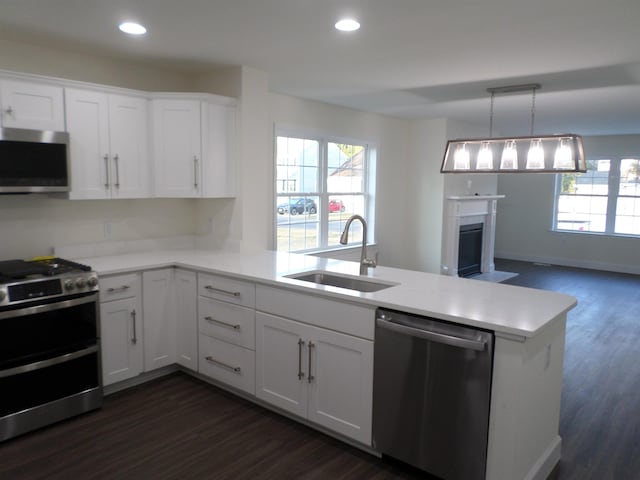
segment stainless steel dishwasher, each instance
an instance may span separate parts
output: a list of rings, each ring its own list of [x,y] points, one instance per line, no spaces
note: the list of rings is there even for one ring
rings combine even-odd
[[[374,354],[373,447],[380,452],[447,480],[469,480],[485,478],[494,340],[493,333],[437,320],[378,308],[376,316]]]

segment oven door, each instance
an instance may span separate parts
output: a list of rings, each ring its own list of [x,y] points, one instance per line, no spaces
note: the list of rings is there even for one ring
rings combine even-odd
[[[0,402],[0,441],[39,427],[100,406],[102,399],[100,357],[98,333],[98,297],[97,292],[42,304],[31,303],[12,310],[0,312]]]

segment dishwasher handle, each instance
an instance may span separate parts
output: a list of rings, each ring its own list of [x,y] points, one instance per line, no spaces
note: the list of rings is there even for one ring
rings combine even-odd
[[[486,341],[480,340],[472,340],[435,332],[407,326],[392,322],[379,317],[376,320],[377,325],[382,328],[399,333],[439,343],[461,348],[470,349],[478,351],[484,351],[486,346]]]

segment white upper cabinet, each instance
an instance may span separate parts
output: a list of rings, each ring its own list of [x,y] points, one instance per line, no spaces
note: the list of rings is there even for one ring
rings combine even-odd
[[[235,107],[232,99],[210,95],[195,97],[181,95],[178,97],[152,99],[154,190],[154,197],[231,197],[235,195]]]
[[[148,148],[148,100],[140,97],[108,94],[103,92],[68,88],[66,94],[67,125],[71,143],[70,151],[72,188],[69,196],[73,199],[137,198],[144,198],[150,195]]]
[[[202,140],[204,161],[203,166],[203,197],[234,197],[236,193],[236,176],[235,172],[236,166],[235,162],[236,154],[236,109],[235,105],[205,102],[202,107],[203,136]]]
[[[201,106],[198,100],[176,100],[160,99],[152,101],[153,143],[155,182],[155,195],[163,197],[201,197],[202,187],[201,123]]]
[[[65,131],[64,103],[63,88],[59,86],[17,80],[1,79],[0,84],[0,103],[2,111],[1,121],[2,127],[42,130]]]

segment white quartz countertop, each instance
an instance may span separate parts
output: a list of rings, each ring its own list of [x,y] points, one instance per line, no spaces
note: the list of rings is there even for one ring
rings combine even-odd
[[[346,275],[358,275],[359,263],[310,256],[269,251],[254,253],[243,253],[220,251],[170,250],[74,259],[92,267],[101,276],[174,266],[204,272],[219,274],[267,285],[330,297],[348,302],[388,308],[450,321],[522,337],[533,337],[547,325],[578,304],[574,297],[559,293],[474,280],[380,266],[368,271],[370,280],[397,283],[397,285],[377,292],[366,293],[291,279],[283,276],[303,271],[324,270]]]

